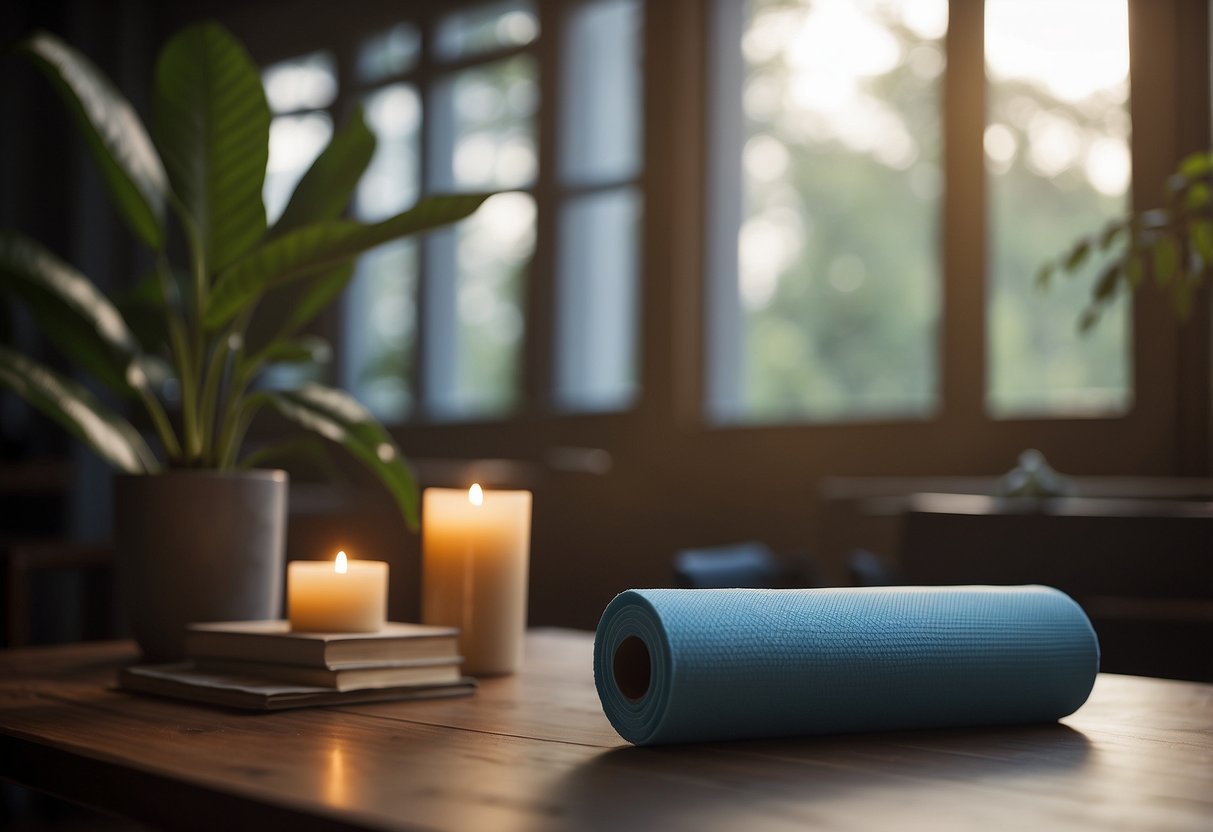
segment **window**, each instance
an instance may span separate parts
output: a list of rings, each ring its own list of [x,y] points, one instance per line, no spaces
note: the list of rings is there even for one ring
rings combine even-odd
[[[273,145],[266,196],[272,215],[332,132],[330,113],[360,107],[377,139],[376,153],[355,197],[354,215],[369,222],[406,209],[423,193],[500,190],[473,217],[453,228],[383,246],[361,258],[345,301],[340,371],[345,384],[380,417],[392,422],[498,420],[551,404],[564,412],[610,411],[628,407],[638,391],[638,267],[642,200],[640,46],[642,4],[637,0],[593,0],[547,7],[544,16],[527,0],[454,7],[437,6],[436,13],[392,23],[355,39],[347,54],[315,53],[275,65],[265,72],[267,91],[284,97],[281,118],[312,118],[305,126],[284,122],[282,146]],[[527,343],[532,340],[553,345],[550,367],[526,366]],[[305,86],[308,72],[325,83],[323,94]],[[541,321],[532,319],[536,309],[550,310]],[[540,153],[542,130],[550,142]],[[350,68],[339,79],[334,66]]]
[[[415,364],[417,335],[418,241],[409,239],[389,243],[364,255],[357,263],[355,276],[346,294],[346,319],[342,369],[346,385],[374,412],[385,418],[401,418],[412,410],[417,382]],[[418,89],[409,83],[391,82],[365,93],[361,103],[368,126],[377,138],[376,150],[355,194],[354,209],[357,218],[367,221],[382,219],[406,209],[421,193],[420,144],[422,106]],[[412,27],[394,27],[394,38],[374,39],[359,55],[358,66],[366,79],[377,80],[411,68],[408,52],[401,53]]]
[[[740,203],[739,230],[719,229],[723,239],[736,240],[735,253],[715,256],[714,321],[725,332],[708,387],[711,415],[722,421],[788,421],[929,415],[936,405],[940,259],[938,243],[941,167],[940,78],[945,68],[942,40],[947,28],[947,2],[798,2],[755,0],[729,23],[739,27],[743,64],[740,90],[727,68],[717,80],[717,103],[740,95],[740,136],[720,137],[715,176],[741,180],[721,187],[717,202]]]
[[[275,107],[277,117],[340,116],[361,105],[380,145],[354,210],[367,219],[404,207],[421,192],[510,188],[458,228],[382,248],[363,259],[339,329],[342,381],[386,420],[404,424],[430,454],[509,456],[548,441],[627,453],[667,453],[670,470],[701,471],[708,461],[739,476],[763,477],[775,454],[828,447],[829,462],[805,470],[809,483],[827,469],[893,473],[1002,471],[1024,447],[1041,446],[1065,470],[1067,453],[1089,470],[1135,470],[1161,446],[1148,440],[1176,430],[1178,373],[1208,389],[1198,369],[1181,369],[1169,312],[1145,293],[1113,310],[1085,337],[1075,331],[1092,279],[1075,277],[1042,293],[1032,283],[1038,266],[1132,200],[1141,209],[1162,200],[1161,184],[1181,154],[1207,144],[1207,94],[1172,80],[1205,53],[1205,30],[1184,21],[1185,0],[1098,4],[951,0],[721,0],[510,2],[422,3],[335,38],[318,37],[283,66],[327,66],[337,92]],[[1066,67],[1046,62],[1051,37],[1068,45]],[[1131,98],[1125,74],[1126,34],[1135,38]]]
[[[985,7],[985,50],[989,90],[984,145],[989,183],[989,297],[987,305],[987,405],[993,416],[1110,415],[1126,412],[1131,400],[1129,365],[1130,324],[1128,298],[1121,294],[1114,308],[1086,334],[1076,328],[1100,269],[1094,260],[1081,277],[1059,282],[1046,292],[1033,287],[1032,277],[1039,266],[1126,208],[1131,175],[1128,102],[1128,8],[1123,0],[1098,3],[1073,0],[1049,4],[1049,26],[1039,26],[1039,9],[1032,3],[987,0]]]
[[[637,345],[639,244],[643,202],[639,186],[641,162],[640,4],[634,0],[615,0],[582,7],[569,21],[563,45],[567,58],[561,89],[559,128],[561,136],[559,254],[556,306],[557,338],[555,402],[567,411],[619,410],[632,403],[639,388]]]
[[[327,51],[316,51],[271,65],[263,71],[263,81],[271,114],[268,161],[263,191],[268,223],[272,226],[282,215],[296,185],[333,137],[334,125],[330,111],[337,99],[338,90],[336,66],[333,54]],[[321,371],[306,364],[280,363],[269,366],[260,383],[273,387],[294,387]],[[270,303],[262,310],[258,325],[273,332],[272,320],[283,314]]]
[[[533,195],[519,191],[494,197],[469,221],[423,238],[392,243],[362,259],[346,307],[346,382],[381,418],[397,422],[417,414],[443,419],[485,418],[510,414],[519,404],[527,270],[534,250],[536,210]],[[441,17],[429,30],[402,24],[363,43],[358,59],[368,120],[378,139],[377,153],[359,192],[355,211],[364,219],[376,219],[407,208],[423,192],[532,189],[537,173],[536,113],[538,105],[538,69],[533,49],[540,27],[531,4],[504,3],[478,7]]]
[[[961,104],[944,117],[943,95],[950,71],[944,54],[950,16],[948,0],[751,0],[743,12],[732,4],[717,4],[715,24],[740,44],[741,63],[716,62],[712,173],[715,178],[708,349],[707,410],[715,422],[840,421],[937,417],[942,407],[940,374],[952,358],[941,352],[941,317],[983,314],[974,308],[958,308],[944,296],[944,254],[958,245],[940,228],[949,186],[959,200],[957,183],[945,181],[944,133],[956,140]],[[969,205],[987,242],[985,409],[991,417],[1104,416],[1125,413],[1131,400],[1129,306],[1125,298],[1086,336],[1077,327],[1092,280],[1079,278],[1044,293],[1033,285],[1036,270],[1075,240],[1126,208],[1130,176],[1128,93],[1128,17],[1126,3],[986,1],[984,15],[987,203]],[[956,39],[983,35],[967,24]]]
[[[1073,332],[1091,280],[1076,277],[1042,295],[1032,285],[1037,266],[1131,199],[1138,210],[1162,203],[1165,178],[1184,154],[1210,145],[1208,81],[1208,10],[1200,0],[1130,0],[1131,90],[1109,65],[1123,66],[1125,5],[1107,0],[1096,11],[1049,0],[839,0],[684,0],[449,4],[425,1],[381,7],[386,17],[358,31],[291,45],[295,57],[329,47],[340,84],[330,114],[361,102],[384,145],[357,210],[431,190],[508,181],[519,189],[488,217],[499,238],[473,223],[372,255],[396,262],[370,265],[347,305],[341,351],[346,383],[398,426],[397,437],[411,458],[525,460],[543,489],[544,512],[537,512],[533,623],[578,623],[621,581],[656,584],[667,579],[670,553],[683,545],[762,539],[779,551],[813,551],[827,580],[846,581],[845,550],[816,498],[826,476],[857,476],[946,478],[987,476],[1008,470],[1024,448],[1038,448],[1064,473],[1098,475],[1208,474],[1209,329],[1199,318],[1182,331],[1162,298],[1145,289],[1083,339]],[[1049,69],[1047,80],[999,57],[998,37],[1043,42],[1073,7],[1087,24],[1080,36],[1065,35],[1084,70],[1106,69],[1088,97],[1050,88],[1065,72]],[[1072,122],[1035,121],[1041,147],[1033,156],[1033,113],[1017,110],[1021,97]],[[1064,170],[1044,152],[1050,141],[1081,150]],[[1064,205],[1064,216],[1044,217],[1021,205]],[[517,82],[525,95],[481,110]],[[863,49],[839,49],[841,33],[858,38]],[[1002,15],[1031,14],[1029,32]],[[489,335],[502,341],[467,361]]]
[[[263,78],[268,102],[273,116],[270,129],[270,152],[263,192],[267,213],[267,221],[271,224],[280,217],[295,186],[332,137],[334,124],[327,110],[335,101],[337,93],[336,75],[332,55],[327,52],[317,52],[273,65],[264,70]]]

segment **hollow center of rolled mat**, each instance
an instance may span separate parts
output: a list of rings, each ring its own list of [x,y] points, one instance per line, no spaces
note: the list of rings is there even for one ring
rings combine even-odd
[[[642,698],[647,692],[650,685],[651,671],[650,655],[646,644],[637,636],[629,636],[620,643],[615,652],[613,662],[613,677],[620,692],[628,699],[635,700]]]

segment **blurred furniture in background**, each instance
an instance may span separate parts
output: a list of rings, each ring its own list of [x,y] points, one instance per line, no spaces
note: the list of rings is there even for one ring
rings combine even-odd
[[[17,461],[9,460],[0,461],[0,504],[3,508],[0,518],[0,533],[5,540],[26,537],[61,535],[63,531],[72,479],[71,462],[65,457],[44,457]]]
[[[757,542],[747,542],[738,544],[683,550],[675,554],[674,573],[678,586],[684,588],[718,588],[731,587],[764,588],[779,586],[782,581],[782,569],[774,554],[765,544]]]
[[[865,549],[856,549],[847,555],[846,565],[851,584],[860,587],[891,586],[903,583],[900,579],[900,570],[890,563],[889,559]]]
[[[883,564],[900,583],[945,584],[976,583],[1010,584],[1039,583],[1056,586],[1076,598],[1089,614],[1100,637],[1105,671],[1213,681],[1213,480],[1190,478],[1072,477],[1073,496],[1047,499],[997,497],[1002,478],[854,478],[826,479],[820,491],[821,551],[832,561],[844,564],[853,583],[868,586]],[[859,549],[876,554],[874,559],[854,559]]]
[[[902,550],[903,516],[914,496],[922,493],[998,496],[1005,479],[1000,476],[967,477],[951,476],[851,477],[824,477],[817,491],[816,515],[819,519],[815,550],[824,567],[841,578],[849,572],[847,557],[857,549],[864,549],[889,559],[893,568],[897,568],[896,559]],[[1213,479],[1178,477],[1146,477],[1077,476],[1068,478],[1074,498],[1127,498],[1136,500],[1213,502]]]
[[[111,551],[109,546],[72,540],[67,535],[70,495],[73,484],[71,461],[63,456],[0,461],[0,585],[0,644],[8,647],[110,638],[122,635],[118,619]]]
[[[906,499],[903,516],[901,565],[908,584],[1047,584],[1067,592],[1084,607],[1100,635],[1104,671],[1198,680],[1213,680],[1213,502],[1111,498],[1060,498],[1040,500],[947,494],[918,494]]]
[[[810,559],[803,555],[777,555],[763,542],[751,541],[733,544],[685,549],[676,553],[673,565],[675,580],[679,587],[696,589],[715,588],[781,588],[815,586],[818,582]]]
[[[19,647],[36,644],[113,638],[120,633],[111,547],[52,539],[40,539],[0,544],[0,573],[3,577],[4,612],[2,642],[6,647]]]

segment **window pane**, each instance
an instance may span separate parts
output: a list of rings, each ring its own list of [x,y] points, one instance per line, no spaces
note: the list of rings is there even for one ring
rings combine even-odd
[[[561,168],[565,180],[581,182],[623,178],[635,175],[639,168],[641,148],[640,117],[642,98],[640,55],[641,8],[637,0],[607,0],[572,7],[566,34],[567,69],[563,78]]]
[[[426,311],[435,318],[426,318],[432,330],[452,329],[453,339],[447,340],[442,331],[434,332],[432,403],[435,416],[451,418],[469,418],[504,415],[514,409],[520,398],[526,272],[535,244],[535,202],[529,194],[508,193],[489,198],[473,216],[457,225],[453,234],[455,272],[453,306],[454,327],[444,327],[445,314],[440,305]],[[438,279],[434,294],[439,296],[445,281]],[[438,241],[451,240],[452,234],[439,232]]]
[[[528,56],[519,56],[460,72],[436,85],[433,137],[435,186],[439,188],[503,188],[526,187],[534,181],[537,164],[534,119],[538,98],[535,61]]]
[[[745,128],[731,158],[717,157],[719,165],[741,164],[740,183],[731,199],[742,203],[736,272],[716,280],[710,338],[714,343],[709,387],[712,415],[721,420],[820,420],[927,414],[937,400],[936,329],[940,304],[938,230],[940,182],[940,94],[947,15],[946,0],[831,2],[827,0],[753,0],[741,25],[742,78],[723,84],[740,84]],[[717,120],[714,139],[725,135],[730,127]]]
[[[402,421],[412,409],[415,386],[414,352],[416,343],[417,242],[406,238],[373,250],[359,258],[355,277],[347,291],[345,307],[345,349],[342,353],[344,378],[350,391],[382,421]]]
[[[440,21],[436,34],[435,53],[441,59],[459,59],[500,49],[525,45],[535,40],[539,33],[539,24],[532,2],[503,2],[480,5],[469,10],[451,15]]]
[[[275,113],[285,113],[301,110],[327,107],[335,100],[337,92],[337,80],[334,59],[328,52],[316,52],[269,66],[261,73],[271,111]]]
[[[416,65],[420,54],[420,33],[414,25],[407,23],[402,23],[378,35],[367,39],[358,51],[357,65],[359,78],[366,82],[375,82],[410,71]]]
[[[626,188],[576,199],[565,207],[561,225],[557,310],[558,331],[556,400],[568,409],[583,410],[621,409],[631,403],[637,391],[637,296],[638,234],[642,200],[636,188]]]
[[[285,209],[296,185],[317,157],[327,146],[333,134],[332,122],[326,113],[311,113],[303,115],[279,116],[272,119],[270,127],[268,164],[263,189],[268,223],[274,223]]]
[[[1080,336],[1076,325],[1101,264],[1092,262],[1085,276],[1055,281],[1045,292],[1034,288],[1034,274],[1043,263],[1056,257],[1081,235],[1097,229],[1110,217],[1125,210],[1130,177],[1128,94],[1128,20],[1125,0],[1058,0],[1045,6],[1013,0],[987,0],[985,34],[989,108],[985,142],[992,233],[990,297],[988,309],[988,407],[994,416],[1107,414],[1125,411],[1130,403],[1130,326],[1128,298],[1121,296],[1093,330]]]
[[[363,254],[345,300],[345,349],[343,353],[343,373],[352,392],[381,419],[400,422],[411,410],[416,388],[414,354],[417,336],[416,313],[418,244],[406,238]],[[422,113],[418,92],[410,85],[392,84],[364,97],[366,120],[377,139],[376,151],[357,189],[354,207],[357,218],[370,221],[383,219],[409,207],[418,198],[420,177],[418,146]]]
[[[402,84],[394,84],[367,95],[363,101],[366,120],[377,140],[375,153],[359,185],[356,197],[356,212],[363,220],[380,220],[404,210],[416,202],[420,189],[419,145],[422,114],[420,97],[413,86]]]

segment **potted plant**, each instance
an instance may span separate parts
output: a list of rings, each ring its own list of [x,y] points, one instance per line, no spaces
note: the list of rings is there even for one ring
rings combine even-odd
[[[0,346],[0,381],[73,434],[121,472],[115,487],[116,562],[134,633],[148,658],[179,656],[185,621],[274,617],[281,606],[287,475],[280,471],[245,471],[244,438],[253,416],[266,409],[343,446],[372,470],[391,492],[411,528],[417,524],[417,492],[411,472],[392,438],[354,398],[339,389],[312,382],[287,390],[259,388],[259,376],[272,363],[311,363],[318,357],[317,340],[299,333],[349,283],[356,255],[381,243],[457,221],[475,211],[487,194],[432,196],[396,216],[369,225],[341,218],[376,143],[359,112],[343,126],[300,181],[280,219],[268,227],[262,195],[268,152],[270,114],[259,73],[242,44],[216,22],[183,29],[164,46],[156,62],[153,97],[154,129],[149,133],[130,104],[91,61],[47,32],[34,34],[16,48],[42,70],[74,117],[124,223],[151,252],[154,266],[134,292],[140,326],[72,266],[26,235],[0,230],[0,286],[27,305],[42,332],[76,368],[145,413],[152,440],[80,383],[7,346]]]
[[[1093,255],[1101,252],[1110,254],[1092,289],[1091,301],[1079,317],[1078,328],[1084,332],[1093,327],[1105,307],[1123,287],[1134,291],[1150,280],[1168,294],[1178,317],[1184,321],[1189,316],[1196,291],[1213,274],[1213,151],[1193,153],[1184,158],[1166,183],[1167,203],[1164,207],[1137,212],[1131,211],[1108,222],[1103,229],[1081,238],[1061,257],[1042,266],[1037,274],[1038,286],[1047,287],[1055,272],[1077,274]]]

